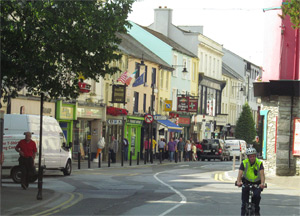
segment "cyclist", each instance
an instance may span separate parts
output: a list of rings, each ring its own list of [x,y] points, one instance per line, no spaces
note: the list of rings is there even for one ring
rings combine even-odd
[[[261,192],[262,190],[265,186],[265,181],[264,168],[262,162],[256,158],[257,153],[256,149],[252,147],[251,147],[246,150],[247,159],[243,160],[240,166],[237,179],[237,184],[240,188],[241,187],[243,182],[246,183],[250,183],[259,184],[259,188],[254,188],[253,191],[253,200],[252,200],[255,206],[255,215],[260,215],[260,208],[259,206],[261,198]],[[248,201],[249,193],[249,188],[243,188],[242,191],[242,198],[241,215],[245,215],[246,210],[245,208]]]

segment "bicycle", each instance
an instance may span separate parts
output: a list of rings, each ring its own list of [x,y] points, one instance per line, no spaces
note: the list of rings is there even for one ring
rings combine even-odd
[[[249,195],[248,202],[247,202],[245,207],[246,211],[246,216],[255,216],[255,204],[254,204],[252,199],[253,197],[253,192],[254,194],[253,189],[256,188],[260,188],[259,185],[260,184],[247,183],[243,183],[241,187],[244,188],[249,188]],[[235,186],[238,186],[237,183],[238,182],[235,182]],[[267,188],[267,184],[265,182],[265,188]]]

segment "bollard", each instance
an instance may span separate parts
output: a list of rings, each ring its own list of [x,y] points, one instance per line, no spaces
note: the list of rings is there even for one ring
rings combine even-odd
[[[130,167],[132,164],[132,151],[130,151]]]
[[[175,163],[179,162],[178,161],[178,153],[179,152],[175,151]]]
[[[90,168],[90,148],[88,146],[88,168]]]
[[[159,151],[159,155],[160,165],[162,162],[162,150]]]
[[[111,153],[110,151],[108,154],[108,167],[110,167]]]
[[[78,169],[80,169],[80,152],[78,152]]]
[[[153,163],[153,151],[151,149],[150,154],[150,161],[152,165]]]
[[[123,168],[124,162],[124,151],[122,149],[121,154],[121,165]]]
[[[137,152],[137,165],[139,165],[140,153],[141,152]]]
[[[146,164],[146,151],[144,154],[144,164]]]
[[[233,158],[233,171],[235,171],[235,167],[236,155],[234,155]]]
[[[101,168],[101,152],[99,153],[98,162],[98,168]]]

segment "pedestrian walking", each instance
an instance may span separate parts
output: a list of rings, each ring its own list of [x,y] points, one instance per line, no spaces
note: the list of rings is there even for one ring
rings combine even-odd
[[[124,160],[127,161],[128,161],[128,152],[129,144],[128,139],[124,137],[123,141],[124,147]]]
[[[177,148],[179,156],[179,159],[180,163],[183,158],[183,154],[185,146],[185,142],[184,142],[182,137],[180,137],[178,143],[177,144]]]
[[[185,148],[186,156],[185,154],[186,158],[186,161],[190,161],[191,159],[192,144],[191,144],[190,140],[187,140],[186,143]]]
[[[158,145],[159,151],[162,156],[162,160],[164,160],[165,156],[164,157],[166,145],[164,140],[162,137],[161,139],[158,143]]]
[[[195,143],[192,143],[192,160],[195,161],[197,160],[197,149]]]
[[[171,140],[168,142],[167,149],[169,153],[169,159],[171,163],[173,159],[174,161],[174,153],[177,149],[177,147],[176,143],[172,137]]]
[[[196,142],[197,154],[197,160],[199,161],[201,158],[201,152],[203,151],[202,146],[203,145],[199,142]]]
[[[114,138],[116,137],[112,136],[112,140],[109,147],[109,150],[111,154],[111,159],[112,163],[116,163],[116,155],[118,151],[118,141]]]
[[[25,135],[25,139],[20,140],[16,146],[15,149],[19,154],[20,155],[19,159],[19,163],[21,170],[21,185],[24,190],[28,189],[30,175],[34,175],[35,169],[34,165],[34,161],[36,154],[37,151],[36,144],[31,138],[31,133],[26,131]]]

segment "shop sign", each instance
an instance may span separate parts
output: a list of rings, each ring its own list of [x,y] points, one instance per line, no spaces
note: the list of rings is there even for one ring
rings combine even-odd
[[[294,133],[293,138],[294,136],[293,143],[293,155],[295,155],[300,156],[300,118],[295,118],[294,121]]]
[[[177,97],[177,111],[186,112],[188,112],[189,104],[189,97]]]
[[[198,106],[198,99],[190,98],[189,99],[189,103],[188,101],[189,105],[188,108],[188,112],[197,112]]]
[[[168,112],[172,111],[172,100],[165,100],[164,111]]]
[[[186,118],[180,117],[178,119],[178,124],[183,125],[190,125],[190,118]]]
[[[142,125],[143,123],[143,121],[142,120],[134,119],[127,119],[127,123],[133,124],[137,124]]]
[[[103,110],[105,109],[100,109],[84,108],[77,108],[77,117],[82,118],[93,118],[100,119],[104,117],[103,114]]]
[[[66,119],[73,120],[74,112],[73,114],[74,110],[74,109],[75,108],[71,107],[62,106],[60,116],[61,119]]]
[[[189,97],[177,97],[177,111],[184,112],[197,112],[198,108],[198,99],[193,98]]]
[[[167,120],[167,116],[159,116],[157,115],[152,117],[154,117],[154,120]]]
[[[108,125],[122,125],[122,120],[116,119],[108,119],[107,122]]]
[[[126,85],[113,85],[112,92],[112,99],[111,103],[125,103],[126,93]]]

